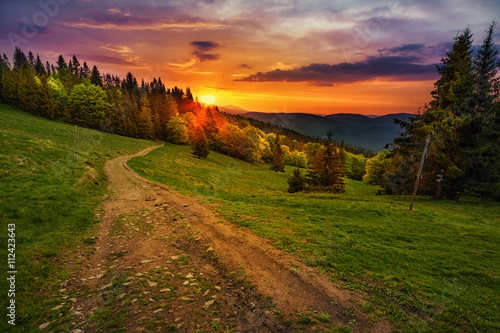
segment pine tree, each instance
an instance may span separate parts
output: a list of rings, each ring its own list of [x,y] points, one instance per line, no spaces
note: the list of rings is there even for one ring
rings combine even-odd
[[[71,74],[77,76],[80,74],[80,70],[81,66],[76,56],[77,55],[73,55],[71,62],[70,60],[70,65],[72,62],[72,67]]]
[[[79,74],[81,78],[89,78],[91,73],[91,72],[86,62],[84,62],[82,68],[81,66],[80,72]],[[102,87],[102,84],[101,85]]]
[[[472,34],[468,28],[455,37],[453,47],[442,60],[442,64],[438,69],[439,79],[435,84],[435,89],[432,93],[433,100],[424,108],[424,112],[412,118],[407,122],[399,122],[404,130],[402,136],[394,140],[394,147],[389,172],[385,177],[388,192],[409,193],[415,177],[425,137],[431,134],[431,143],[420,183],[421,193],[433,195],[437,198],[457,199],[465,193],[477,194],[480,187],[500,192],[498,182],[500,171],[498,160],[500,133],[497,123],[498,97],[494,95],[494,88],[498,53],[492,42],[494,22],[487,32],[487,36],[476,57],[472,57]],[[440,174],[439,182],[435,181]]]
[[[292,175],[288,178],[287,182],[289,186],[288,191],[290,193],[294,193],[299,192],[304,190],[304,186],[306,185],[306,180],[304,176],[302,176],[302,175],[299,168],[295,168],[297,169],[294,169]]]
[[[35,69],[35,59],[33,54],[32,51],[29,51],[28,56],[28,62],[29,66],[33,69]]]
[[[498,99],[498,79],[496,79],[497,69],[500,65],[500,61],[498,59],[499,50],[495,47],[493,39],[496,22],[493,22],[487,30],[487,36],[478,51],[476,58],[474,59],[476,79],[476,93],[479,113],[484,113],[489,111],[488,109],[492,104],[495,99]]]
[[[28,64],[28,61],[25,54],[17,47],[16,46],[13,58],[13,70],[15,71],[20,69],[24,64]]]
[[[60,73],[66,71],[68,68],[64,58],[62,55],[59,55],[56,64],[57,62],[57,73]]]
[[[468,193],[485,197],[500,199],[500,161],[498,157],[500,153],[500,112],[497,69],[500,65],[498,58],[498,50],[494,44],[493,37],[496,24],[494,21],[486,31],[487,35],[479,49],[474,61],[476,86],[475,94],[477,104],[475,113],[464,122],[462,139],[460,144],[461,154],[467,163],[464,169],[464,188]]]
[[[280,141],[281,141],[279,133],[277,133],[275,137],[275,146],[274,146],[272,163],[270,169],[271,170],[277,172],[283,172],[285,171],[285,167],[284,160],[283,161],[284,154],[282,150]]]
[[[312,170],[306,175],[307,181],[309,185],[308,190],[317,191],[322,191],[339,192],[344,191],[344,174],[343,155],[341,157],[342,149],[337,150],[333,143],[333,134],[330,129],[327,134],[327,142],[322,152],[314,157],[311,164]]]
[[[90,82],[95,85],[102,87],[103,86],[103,82],[99,71],[96,66],[97,65],[94,65],[91,72],[90,77]]]
[[[34,68],[37,75],[46,75],[47,73],[45,68],[38,54],[37,53],[36,60]]]
[[[136,126],[138,131],[138,136],[142,138],[150,139],[154,139],[155,132],[153,122],[152,112],[146,93],[142,93],[140,97],[139,107],[139,112],[137,116]]]

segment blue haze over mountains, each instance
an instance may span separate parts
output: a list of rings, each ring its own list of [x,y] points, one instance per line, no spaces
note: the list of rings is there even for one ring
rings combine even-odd
[[[406,121],[414,114],[402,113],[371,117],[358,114],[346,114],[344,113],[322,116],[304,113],[273,113],[251,112],[235,107],[227,106],[229,107],[219,107],[220,111],[235,114],[239,114],[245,117],[252,118],[284,127],[309,135],[325,138],[327,130],[332,129],[336,141],[343,141],[347,144],[361,147],[376,152],[383,150],[385,145],[392,142],[399,134],[402,130],[399,126],[394,123],[394,119],[398,119]]]

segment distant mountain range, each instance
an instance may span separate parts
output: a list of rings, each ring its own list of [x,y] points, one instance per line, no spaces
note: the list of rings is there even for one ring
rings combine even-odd
[[[327,131],[330,129],[334,132],[334,140],[339,141],[343,141],[348,144],[368,149],[375,152],[381,151],[386,144],[390,143],[398,136],[401,131],[400,127],[394,123],[394,119],[398,119],[406,121],[414,114],[402,113],[392,114],[381,116],[368,116],[357,114],[347,114],[343,113],[324,116],[320,116],[306,113],[273,113],[249,112],[238,107],[230,106],[225,107],[219,107],[220,111],[260,120],[288,128],[305,134],[324,138]]]

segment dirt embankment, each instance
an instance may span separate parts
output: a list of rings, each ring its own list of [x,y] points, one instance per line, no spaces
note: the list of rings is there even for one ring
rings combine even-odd
[[[80,267],[70,279],[63,281],[59,292],[62,308],[68,307],[73,317],[68,330],[76,332],[113,331],[121,329],[126,332],[145,331],[212,332],[270,332],[323,331],[343,325],[346,331],[348,325],[353,331],[388,332],[392,330],[386,321],[371,322],[358,308],[363,297],[338,288],[314,268],[306,266],[291,255],[273,247],[269,241],[258,237],[222,219],[196,200],[182,195],[160,184],[153,183],[139,176],[125,164],[132,156],[123,156],[109,161],[105,168],[112,194],[104,199],[101,213],[102,225],[95,238],[90,238],[78,250],[77,259]],[[152,147],[135,155],[143,155],[157,147]]]

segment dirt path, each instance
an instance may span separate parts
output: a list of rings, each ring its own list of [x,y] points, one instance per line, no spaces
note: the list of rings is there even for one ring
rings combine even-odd
[[[112,196],[105,197],[100,215],[102,227],[77,250],[79,268],[71,278],[63,282],[59,292],[62,308],[70,300],[71,325],[67,328],[73,332],[115,331],[188,332],[270,332],[323,331],[344,325],[350,326],[353,331],[390,332],[392,327],[385,321],[372,322],[359,308],[362,297],[340,289],[313,268],[306,266],[290,255],[273,247],[269,242],[233,225],[217,216],[208,208],[192,198],[181,195],[163,185],[150,182],[138,175],[125,164],[132,156],[123,156],[109,161],[105,167]],[[135,155],[144,155],[158,147],[151,147]]]

